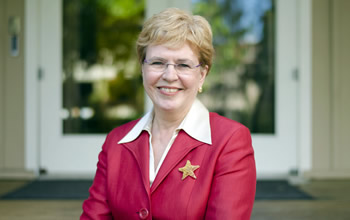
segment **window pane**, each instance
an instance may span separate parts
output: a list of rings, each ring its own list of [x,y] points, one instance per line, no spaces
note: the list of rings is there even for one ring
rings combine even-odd
[[[141,29],[144,18],[144,0],[63,0],[63,7],[63,100],[62,117],[64,134],[97,133],[105,133],[121,124],[139,117],[143,114],[144,98],[140,66],[138,63],[135,48],[135,42]]]
[[[207,78],[200,98],[209,109],[227,117],[243,123],[254,133],[275,133],[275,93],[275,13],[273,0],[192,0],[193,14],[199,14],[207,18],[211,25],[213,30],[213,42],[216,52],[212,69]]]

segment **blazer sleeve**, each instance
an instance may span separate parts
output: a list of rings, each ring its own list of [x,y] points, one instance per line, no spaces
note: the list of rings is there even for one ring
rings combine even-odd
[[[97,169],[95,177],[92,185],[89,190],[90,195],[88,199],[84,201],[83,206],[83,212],[80,218],[82,220],[109,220],[113,219],[111,211],[107,201],[107,146],[108,136],[98,157]]]
[[[206,219],[224,219],[249,220],[252,210],[255,196],[256,186],[256,172],[253,148],[251,142],[251,136],[249,130],[243,126],[233,133],[224,146],[217,160],[212,184],[207,206],[206,215]]]

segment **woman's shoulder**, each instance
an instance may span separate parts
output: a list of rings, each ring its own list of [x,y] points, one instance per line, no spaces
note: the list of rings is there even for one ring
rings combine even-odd
[[[222,132],[226,134],[233,133],[239,130],[247,130],[249,133],[249,129],[244,125],[236,121],[220,115],[214,112],[210,112],[210,123],[211,127],[213,130],[212,132],[216,133],[220,133]]]
[[[118,141],[124,137],[137,123],[140,119],[136,119],[136,120],[131,121],[114,128],[114,129],[107,134],[108,138],[113,138],[114,140],[118,140]]]
[[[214,146],[221,146],[227,149],[231,149],[243,148],[248,150],[252,150],[251,141],[251,134],[248,128],[242,124],[238,122],[220,115],[216,113],[210,113],[211,133],[212,138],[212,142]],[[230,141],[231,144],[227,145],[227,143]]]

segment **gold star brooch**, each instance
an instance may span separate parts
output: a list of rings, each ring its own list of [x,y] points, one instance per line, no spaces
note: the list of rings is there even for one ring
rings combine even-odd
[[[196,177],[194,173],[194,171],[200,167],[199,165],[191,165],[191,163],[188,159],[184,167],[179,168],[179,171],[183,173],[182,180],[184,180],[187,176],[191,176],[192,178],[196,179]]]

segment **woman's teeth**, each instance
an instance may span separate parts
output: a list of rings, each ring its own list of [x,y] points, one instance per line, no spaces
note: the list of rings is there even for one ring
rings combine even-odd
[[[178,89],[170,88],[165,88],[161,87],[160,90],[170,93],[174,93],[178,91]]]

